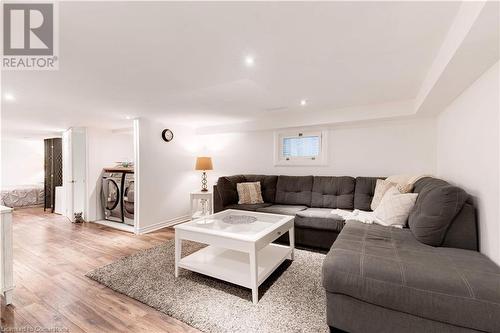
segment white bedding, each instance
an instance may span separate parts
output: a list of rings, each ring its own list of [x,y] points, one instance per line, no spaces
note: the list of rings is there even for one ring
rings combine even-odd
[[[11,186],[3,187],[0,193],[0,204],[11,208],[26,207],[43,205],[44,201],[44,185],[33,184],[35,185],[23,185]]]

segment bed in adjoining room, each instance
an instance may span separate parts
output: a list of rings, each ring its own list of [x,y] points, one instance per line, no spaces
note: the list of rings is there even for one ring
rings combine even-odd
[[[30,207],[44,206],[44,184],[34,184],[32,185],[26,185],[6,186],[1,189],[0,200],[0,205],[1,205],[13,208]]]

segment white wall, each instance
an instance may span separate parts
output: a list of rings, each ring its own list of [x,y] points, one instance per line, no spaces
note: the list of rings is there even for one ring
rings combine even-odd
[[[194,131],[186,128],[151,120],[146,118],[136,119],[135,127],[136,143],[136,206],[136,232],[142,233],[173,223],[187,220],[189,212],[189,192],[197,189],[200,175],[194,169],[196,152],[194,143],[195,139]],[[174,139],[168,143],[162,140],[161,133],[164,128],[170,128],[174,134]]]
[[[481,251],[500,265],[500,182],[499,175],[500,171],[499,158],[500,151],[499,132],[499,114],[500,110],[499,97],[499,66],[497,62],[440,114],[438,119],[437,162],[437,173],[439,177],[459,185],[475,197],[479,220],[480,242]]]
[[[3,186],[29,185],[36,184],[43,184],[44,180],[44,143],[43,139],[28,139],[6,138],[2,138],[1,143],[2,147],[1,166],[2,167],[1,184]]]
[[[206,155],[213,156],[214,170],[209,172],[209,186],[214,185],[218,176],[245,173],[283,174],[296,175],[319,175],[384,176],[401,173],[434,173],[436,161],[435,142],[435,121],[431,119],[411,119],[346,126],[329,129],[329,166],[311,167],[274,167],[274,131],[196,135],[192,129],[159,122],[146,118],[139,118],[134,125],[136,138],[136,231],[141,233],[150,231],[163,226],[186,220],[189,215],[189,192],[200,188],[201,174],[193,169],[196,156]],[[161,140],[161,131],[169,127],[174,133],[174,140],[168,143]]]
[[[117,133],[107,130],[92,128],[87,128],[87,152],[88,162],[87,179],[87,205],[88,209],[87,218],[90,221],[98,220],[103,218],[103,214],[100,199],[102,170],[106,167],[112,167],[116,166],[116,162],[127,161],[134,161],[134,143],[133,132]]]
[[[214,171],[209,173],[209,184],[215,183],[218,176],[245,173],[280,174],[290,175],[373,176],[385,176],[402,173],[409,174],[427,173],[434,174],[436,161],[435,140],[435,121],[431,119],[407,119],[403,120],[379,122],[356,125],[334,127],[328,130],[328,166],[300,167],[274,167],[274,132],[270,131],[222,134],[199,135],[198,140],[200,154],[213,156]]]

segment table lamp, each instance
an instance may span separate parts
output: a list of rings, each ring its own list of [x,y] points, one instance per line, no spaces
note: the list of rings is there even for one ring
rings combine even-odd
[[[206,171],[209,170],[213,170],[212,162],[211,157],[197,157],[195,168],[195,170],[203,171],[202,176],[202,186],[201,190],[202,192],[206,192],[208,191],[207,184],[207,180]]]

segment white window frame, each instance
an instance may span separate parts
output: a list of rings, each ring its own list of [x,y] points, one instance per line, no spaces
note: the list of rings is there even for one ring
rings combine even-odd
[[[323,130],[299,130],[280,131],[274,132],[274,166],[327,166],[327,158],[328,144],[327,131]],[[284,138],[297,137],[301,136],[320,136],[320,149],[319,156],[314,158],[308,157],[289,157],[287,158],[283,156],[283,142]]]

